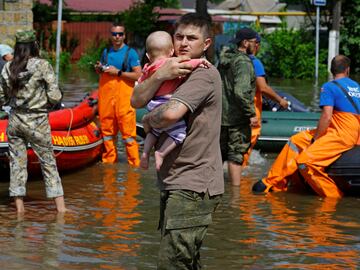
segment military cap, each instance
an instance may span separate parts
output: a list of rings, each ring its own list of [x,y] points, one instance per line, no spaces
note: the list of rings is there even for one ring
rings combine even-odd
[[[15,33],[16,41],[16,42],[25,43],[32,42],[36,41],[36,32],[33,30],[17,30],[16,35]]]
[[[249,28],[243,28],[238,31],[237,32],[235,38],[229,41],[232,43],[238,44],[239,43],[243,40],[248,40],[252,39],[257,38],[257,33],[253,30]]]

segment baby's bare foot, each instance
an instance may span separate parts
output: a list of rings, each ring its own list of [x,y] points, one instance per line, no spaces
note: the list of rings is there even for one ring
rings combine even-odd
[[[163,163],[164,158],[163,158],[162,154],[157,151],[155,151],[155,162],[156,170],[159,171],[160,171],[160,169]]]
[[[140,161],[140,168],[144,169],[148,169],[149,163],[149,155],[145,153],[144,152],[141,156]]]

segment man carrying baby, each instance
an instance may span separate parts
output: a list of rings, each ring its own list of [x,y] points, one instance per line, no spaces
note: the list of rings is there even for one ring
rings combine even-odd
[[[156,170],[160,170],[164,157],[178,145],[182,143],[186,136],[186,126],[185,121],[182,119],[170,126],[164,129],[159,129],[153,128],[147,135],[144,142],[144,150],[141,157],[140,163],[140,167],[144,169],[148,169],[149,158],[149,154],[161,133],[165,132],[168,136],[159,148],[155,152],[155,160]],[[166,59],[173,56],[174,50],[171,35],[164,31],[156,31],[149,35],[146,41],[146,55],[150,63],[145,65],[143,70],[143,74],[139,79],[140,83],[151,76],[155,71],[165,63]],[[170,98],[172,94],[177,88],[186,78],[188,76],[179,76],[181,77],[166,81],[162,84],[152,99],[147,105],[147,109],[151,111],[160,105],[166,103]],[[188,61],[194,69],[200,65],[207,67],[211,64],[204,58],[199,59],[192,59]]]
[[[211,25],[207,18],[195,13],[190,13],[182,16],[177,23],[174,38],[175,57],[168,58],[162,66],[149,78],[135,87],[131,100],[132,106],[139,108],[145,106],[151,99],[164,81],[191,74],[177,89],[168,102],[159,106],[145,116],[143,122],[146,132],[153,128],[166,128],[184,118],[187,125],[187,134],[185,140],[166,156],[158,174],[158,184],[161,190],[160,211],[160,223],[161,235],[160,250],[158,260],[158,269],[201,269],[200,258],[200,249],[208,227],[212,221],[212,215],[219,203],[224,189],[223,170],[219,143],[221,118],[221,78],[215,67],[211,66],[207,69],[198,68],[193,71],[191,64],[185,61],[192,59],[196,59],[204,56],[212,41],[210,34]],[[168,135],[161,135],[156,147],[157,149]]]

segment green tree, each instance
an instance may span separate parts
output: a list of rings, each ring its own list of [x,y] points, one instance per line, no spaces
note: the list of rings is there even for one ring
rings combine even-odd
[[[58,0],[52,0],[50,4],[51,5],[46,4],[42,4],[39,0],[35,0],[33,4],[33,6],[32,10],[33,14],[34,22],[44,23],[54,21],[52,20],[57,20],[58,4]],[[63,1],[63,7],[62,16],[63,20],[69,20],[71,15],[70,14],[71,10],[67,8],[66,1]]]
[[[350,57],[352,62],[352,72],[360,72],[360,20],[358,19],[360,15],[360,0],[353,0],[349,1],[341,0],[327,0],[327,5],[321,8],[321,25],[326,26],[329,31],[332,29],[333,24],[337,17],[334,13],[334,6],[340,2],[341,2],[341,11],[340,32],[340,53],[341,53]],[[315,10],[315,6],[310,3],[310,1],[292,0],[282,0],[281,2],[292,4],[298,4],[303,6],[303,7],[309,14],[309,18],[313,18],[310,14],[314,14]],[[309,21],[315,26],[315,21],[311,20]]]
[[[179,7],[179,0],[146,0],[144,1],[138,1],[133,4],[129,9],[119,14],[119,18],[126,26],[128,33],[133,33],[134,35],[143,39],[150,33],[155,30],[157,24],[157,20],[159,16],[158,12],[154,12],[154,7],[160,7],[164,8],[169,7],[175,8]]]
[[[263,34],[263,39],[261,53],[259,57],[263,61],[268,73],[270,77],[287,78],[308,78],[313,77],[315,68],[314,66],[315,60],[315,54],[314,56],[315,46],[313,39],[312,34],[303,30],[299,30],[287,29],[285,26],[268,34]],[[327,57],[327,50],[321,49],[319,57],[319,76],[326,76],[327,72],[327,67],[326,63]]]
[[[352,62],[352,72],[360,72],[360,19],[359,21],[360,13],[360,0],[353,0],[351,1],[343,1],[342,6],[342,16],[343,20],[340,29],[340,52],[350,57]]]

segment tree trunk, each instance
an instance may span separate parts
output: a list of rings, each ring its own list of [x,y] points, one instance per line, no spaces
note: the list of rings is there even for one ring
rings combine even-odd
[[[332,30],[339,31],[340,29],[341,11],[341,0],[337,0],[334,5],[333,8],[333,17],[332,26]]]
[[[328,59],[328,70],[330,71],[331,62],[333,58],[334,57],[339,54],[339,50],[340,30],[341,10],[341,5],[342,0],[336,0],[333,7],[332,14],[332,28],[330,32],[329,33],[329,38]],[[331,79],[332,75],[329,71],[329,79]]]
[[[207,4],[208,0],[196,0],[196,8],[195,6],[196,13],[198,13],[204,16],[209,18],[211,22],[211,17],[208,13],[207,8]]]

